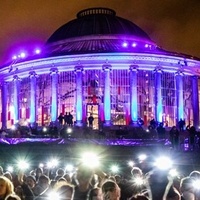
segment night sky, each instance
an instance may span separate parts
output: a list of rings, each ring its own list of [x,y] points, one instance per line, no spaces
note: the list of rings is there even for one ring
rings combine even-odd
[[[170,51],[188,54],[200,58],[200,0],[0,0],[0,64],[2,64],[9,61],[14,53],[24,49],[31,49],[35,46],[44,44],[54,31],[64,24],[71,20],[76,18],[76,14],[81,10],[93,7],[107,7],[115,10],[118,16],[128,19],[142,28],[158,46]]]

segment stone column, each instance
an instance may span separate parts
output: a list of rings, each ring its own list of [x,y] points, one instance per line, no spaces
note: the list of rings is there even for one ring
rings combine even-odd
[[[110,126],[111,124],[111,101],[110,90],[111,82],[110,77],[111,65],[105,65],[103,66],[104,76],[104,122],[106,126]]]
[[[31,89],[30,94],[30,114],[29,118],[30,124],[32,127],[36,126],[36,78],[37,80],[36,75],[36,73],[33,71],[29,73],[30,77],[29,75],[30,79],[30,91]]]
[[[83,67],[81,66],[77,66],[75,67],[76,79],[76,125],[78,126],[82,126],[83,124],[83,93],[82,89],[83,85]]]
[[[162,73],[163,72],[159,69],[155,69],[155,75],[154,73],[155,81],[155,113],[156,119],[154,119],[158,122],[162,122],[164,120],[162,119],[163,113],[162,97],[161,79]]]
[[[6,95],[8,95],[7,82],[5,82],[3,81],[1,86],[1,90],[2,106],[2,117],[1,115],[2,121],[2,129],[7,129],[7,117],[8,113],[7,104],[7,100],[8,96]]]
[[[130,109],[131,119],[131,123],[136,124],[138,119],[138,105],[137,96],[138,98],[137,91],[137,66],[130,66]]]
[[[180,119],[184,119],[184,111],[183,96],[183,73],[179,71],[179,73],[178,71],[175,75],[176,85],[176,97],[177,113],[177,123]]]
[[[193,124],[197,129],[199,126],[199,98],[198,83],[198,78],[197,76],[193,76],[192,79],[192,99],[193,115]]]
[[[57,68],[52,68],[50,73],[52,77],[52,85],[51,87],[52,91],[52,95],[51,110],[51,121],[54,125],[55,124],[57,123],[58,113],[58,72]]]
[[[13,78],[14,90],[13,96],[13,100],[14,114],[13,112],[14,118],[14,124],[17,124],[19,121],[19,98],[20,94],[19,96],[20,92],[20,80],[18,76],[16,74]]]

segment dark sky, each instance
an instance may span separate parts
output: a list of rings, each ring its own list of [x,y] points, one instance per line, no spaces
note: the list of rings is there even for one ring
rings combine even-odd
[[[0,0],[0,64],[7,62],[12,56],[15,51],[25,48],[32,48],[36,44],[44,44],[54,31],[64,24],[76,17],[77,12],[83,9],[94,7],[107,7],[115,10],[118,16],[125,18],[130,20],[142,28],[158,46],[170,51],[179,52],[199,57],[200,59],[200,0]]]

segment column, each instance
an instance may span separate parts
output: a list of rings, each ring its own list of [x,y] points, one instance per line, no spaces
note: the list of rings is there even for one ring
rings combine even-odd
[[[33,71],[28,74],[30,74],[29,78],[30,76],[30,114],[29,118],[30,117],[29,121],[31,126],[34,127],[36,124],[36,73]]]
[[[13,100],[14,114],[13,112],[14,118],[14,124],[18,123],[19,119],[19,98],[20,94],[19,96],[20,90],[20,80],[18,76],[16,74],[13,78],[14,90],[13,96]]]
[[[184,109],[183,105],[184,107],[183,100],[183,73],[179,71],[179,73],[178,71],[175,75],[176,85],[176,97],[177,113],[177,123],[180,119],[184,119]]]
[[[130,66],[130,106],[131,122],[135,124],[136,124],[138,119],[138,105],[137,96],[138,98],[137,91],[137,66]]]
[[[51,71],[51,73],[50,73],[52,77],[52,85],[51,87],[52,91],[52,95],[51,110],[51,122],[55,124],[56,124],[58,115],[58,72],[57,68],[52,68]]]
[[[193,124],[197,129],[199,126],[199,98],[198,83],[198,78],[197,76],[193,76],[192,79],[192,99],[193,115]]]
[[[1,117],[2,121],[2,129],[7,129],[7,113],[8,115],[7,111],[8,113],[7,105],[7,101],[8,95],[7,97],[8,93],[7,86],[7,82],[5,82],[3,81],[1,86],[1,90],[2,106],[2,113]]]
[[[155,75],[154,73],[155,81],[155,115],[156,119],[154,119],[158,122],[162,122],[163,121],[162,117],[163,113],[162,98],[162,92],[161,81],[162,71],[159,69],[155,69]]]
[[[109,65],[105,65],[103,66],[104,76],[104,118],[105,124],[106,126],[110,126],[111,124],[111,102],[110,89],[111,83],[110,76],[111,66]]]
[[[82,126],[83,124],[83,94],[82,89],[83,83],[82,85],[83,73],[83,67],[81,66],[77,66],[75,67],[76,79],[76,90],[77,88],[76,93],[76,125],[78,126]]]

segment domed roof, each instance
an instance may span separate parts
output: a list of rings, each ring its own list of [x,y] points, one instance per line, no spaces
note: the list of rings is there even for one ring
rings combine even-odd
[[[116,16],[116,14],[114,10],[106,8],[91,8],[84,10],[80,11],[77,15],[77,19],[75,19],[65,24],[56,30],[50,37],[47,41],[47,45],[48,44],[71,38],[84,36],[95,35],[124,35],[133,36],[146,40],[150,40],[149,36],[140,28],[129,20]]]

